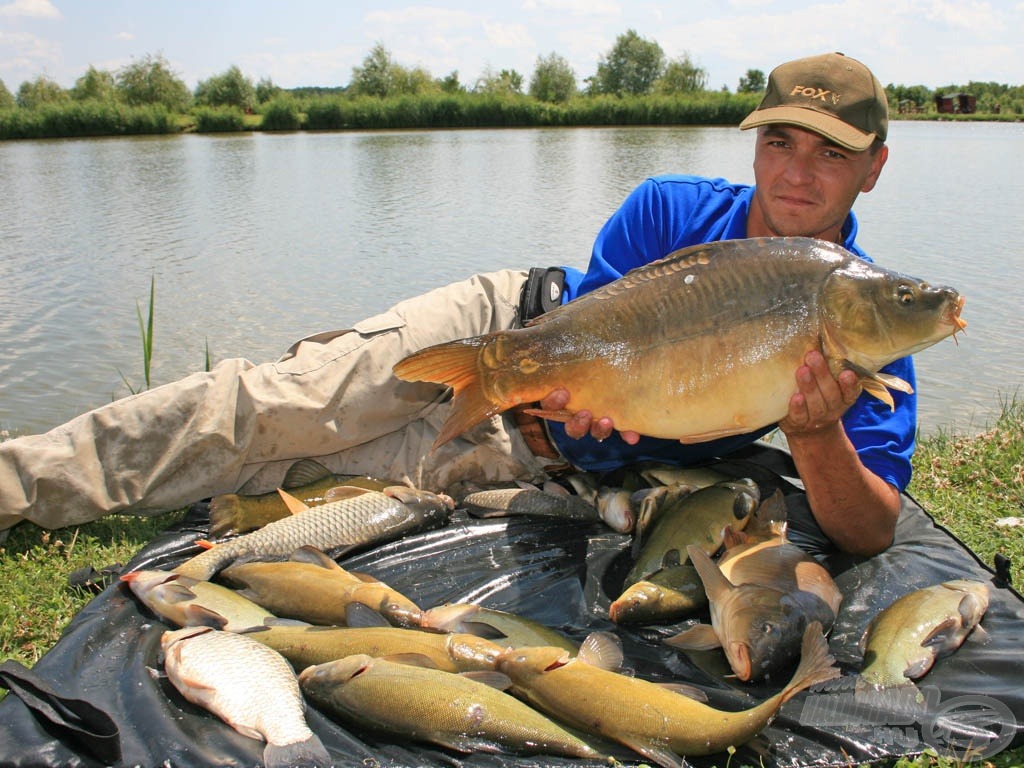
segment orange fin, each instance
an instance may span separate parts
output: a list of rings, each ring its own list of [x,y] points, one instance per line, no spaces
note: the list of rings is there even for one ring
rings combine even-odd
[[[309,509],[309,506],[297,498],[280,488],[279,487],[278,492],[288,509],[293,514],[298,514]]]
[[[204,539],[200,539],[195,541],[193,543],[203,549],[208,550],[213,548],[217,545],[209,540]]]
[[[548,420],[564,423],[568,422],[575,414],[576,412],[564,409],[555,411],[546,410],[538,408],[527,408],[523,409],[524,413]]]
[[[488,337],[474,337],[428,347],[407,357],[395,365],[393,369],[396,376],[407,381],[422,381],[448,385],[454,392],[451,412],[433,445],[434,450],[478,423],[510,407],[516,403],[495,403],[486,396],[480,377],[480,359],[482,351],[488,343]]]

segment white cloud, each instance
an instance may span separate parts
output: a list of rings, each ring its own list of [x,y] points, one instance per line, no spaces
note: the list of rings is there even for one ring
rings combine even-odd
[[[115,39],[123,41],[132,41],[135,39],[135,35],[129,32],[123,31],[125,32],[120,32],[115,35]]]
[[[595,16],[620,16],[622,12],[621,5],[613,0],[527,0],[523,4],[523,9],[530,11],[551,11],[566,12],[580,15]]]
[[[58,19],[63,18],[59,10],[48,0],[12,0],[14,1],[0,6],[0,16],[11,18],[18,17]]]

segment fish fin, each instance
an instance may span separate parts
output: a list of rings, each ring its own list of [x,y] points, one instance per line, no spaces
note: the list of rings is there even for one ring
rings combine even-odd
[[[861,384],[864,390],[878,399],[890,407],[890,410],[895,411],[895,403],[893,398],[888,389],[882,384],[873,380],[862,380]]]
[[[282,489],[293,489],[314,483],[334,475],[329,469],[317,460],[309,458],[305,458],[295,461],[287,471],[281,484]]]
[[[658,683],[659,687],[672,691],[695,701],[706,703],[708,699],[707,693],[696,686],[688,684],[675,682],[666,682],[664,683]]]
[[[675,635],[664,640],[665,644],[684,650],[710,650],[722,647],[721,641],[711,625],[705,624],[697,624]]]
[[[197,546],[205,550],[211,549],[218,545],[206,539],[199,539],[192,542]]]
[[[829,647],[819,622],[811,621],[805,629],[802,641],[800,662],[790,681],[779,695],[783,704],[803,690],[815,684],[839,677],[841,673],[829,651]]]
[[[294,551],[288,559],[294,563],[305,563],[309,565],[317,565],[330,571],[340,568],[342,568],[321,549],[318,549],[311,544],[304,544]]]
[[[751,539],[745,530],[736,530],[729,526],[725,526],[723,533],[723,549],[728,550],[746,544]]]
[[[497,640],[508,637],[508,636],[484,620],[468,621],[461,623],[462,631],[484,639],[493,640]]]
[[[399,653],[391,654],[379,658],[383,660],[398,664],[423,668],[428,669],[438,669],[436,662],[424,653],[409,652],[407,653]]]
[[[272,744],[268,743],[263,752],[263,761],[266,768],[287,768],[297,766],[309,768],[330,766],[334,764],[332,759],[318,736],[312,733],[305,740],[284,745]],[[255,737],[262,739],[262,734]]]
[[[911,662],[903,671],[903,676],[911,680],[917,679],[923,676],[930,670],[933,665],[935,658],[933,654],[927,654]]]
[[[238,494],[222,494],[212,498],[209,504],[210,528],[211,535],[219,537],[235,531],[239,520],[242,516],[243,500]]]
[[[369,489],[346,485],[340,485],[331,488],[324,492],[323,499],[325,503],[342,501],[348,499],[357,497],[373,491]]]
[[[506,691],[512,684],[512,680],[508,675],[494,670],[478,670],[460,673],[460,676],[481,683],[497,690]]]
[[[213,610],[197,604],[187,605],[183,610],[184,617],[187,626],[192,626],[209,627],[215,629],[222,629],[229,623],[227,618]]]
[[[977,623],[966,639],[965,642],[979,643],[984,644],[988,643],[991,639],[990,633],[979,624]]]
[[[858,374],[861,378],[861,385],[865,391],[889,405],[890,409],[894,410],[895,406],[893,398],[889,390],[893,390],[909,394],[913,393],[913,387],[907,382],[896,376],[880,372],[873,372],[848,360],[843,360],[844,366]]]
[[[288,493],[279,487],[278,493],[284,502],[289,511],[293,514],[298,514],[309,509],[309,506],[300,500]]]
[[[684,759],[667,748],[650,742],[627,736],[621,740],[626,746],[654,762],[663,768],[683,768],[688,765]]]
[[[581,645],[577,658],[581,661],[607,671],[617,671],[621,669],[624,657],[621,642],[617,636],[608,632],[598,631],[590,633]]]
[[[345,609],[345,618],[346,626],[353,627],[387,627],[391,625],[381,613],[363,603],[357,602],[350,602]]]
[[[576,413],[567,409],[555,410],[548,410],[537,408],[525,408],[522,412],[544,419],[564,423],[568,422]]]
[[[955,637],[956,632],[961,626],[961,622],[958,618],[948,617],[936,625],[921,642],[921,646],[932,649],[937,653],[941,653],[945,651],[951,650],[951,646],[955,646],[956,642]]]
[[[720,601],[730,591],[735,588],[733,584],[722,573],[719,567],[700,547],[691,544],[687,546],[687,551],[690,561],[696,569],[704,586],[707,595],[710,601]]]
[[[161,584],[161,598],[171,604],[195,600],[197,596],[194,591],[187,586],[183,584],[168,581]]]
[[[511,407],[515,403],[495,403],[487,399],[480,376],[479,361],[482,349],[489,343],[489,337],[484,336],[458,340],[429,347],[404,358],[393,367],[394,375],[406,381],[421,381],[437,383],[451,387],[454,393],[450,414],[434,443],[432,449],[436,449],[483,420]]]

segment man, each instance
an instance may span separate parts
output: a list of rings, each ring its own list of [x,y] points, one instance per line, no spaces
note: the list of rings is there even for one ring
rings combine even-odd
[[[397,381],[391,367],[413,351],[441,342],[509,328],[519,322],[527,272],[503,271],[477,276],[409,300],[350,329],[320,334],[298,342],[278,362],[255,366],[243,360],[225,360],[213,370],[104,406],[49,432],[0,444],[0,530],[26,518],[49,528],[78,523],[115,511],[142,513],[175,508],[217,493],[269,491],[296,459],[315,456],[335,472],[371,474],[438,490],[458,480],[542,480],[553,466],[570,463],[585,469],[608,468],[648,457],[683,463],[720,455],[758,438],[763,432],[694,447],[617,432],[609,419],[580,411],[568,425],[544,425],[511,413],[489,420],[431,453],[430,448],[450,408],[438,386]],[[872,189],[886,160],[887,107],[883,88],[864,65],[838,53],[785,63],[772,72],[763,102],[740,126],[757,129],[754,187],[691,177],[652,178],[635,190],[599,233],[587,273],[567,269],[565,301],[684,246],[720,239],[769,235],[810,236],[838,242],[860,255],[851,207],[858,194]],[[914,397],[898,395],[895,413],[863,397],[852,371],[833,377],[819,352],[810,352],[795,374],[798,390],[782,423],[817,526],[824,539],[843,551],[870,556],[891,543],[901,490],[909,480],[914,431]],[[559,389],[541,402],[546,410],[571,405],[571,393]],[[903,359],[886,369],[913,384],[912,363]]]

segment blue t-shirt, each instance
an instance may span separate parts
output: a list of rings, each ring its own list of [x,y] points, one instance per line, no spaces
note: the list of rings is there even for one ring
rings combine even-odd
[[[586,273],[568,267],[563,301],[568,301],[611,282],[632,269],[664,257],[681,248],[712,241],[745,238],[747,217],[754,187],[715,179],[683,175],[651,177],[638,186],[606,223],[597,236]],[[910,481],[916,426],[916,395],[893,392],[895,411],[866,392],[844,413],[843,425],[864,466],[902,491]],[[625,443],[617,432],[600,444],[589,435],[577,441],[567,435],[561,423],[548,422],[552,438],[564,457],[578,468],[591,471],[606,471],[639,461],[654,460],[683,466],[725,455],[751,443],[773,430],[774,426],[750,433],[685,446],[677,441],[643,436],[635,447]],[[905,356],[882,369],[916,387],[912,359]],[[870,262],[870,258],[856,245],[857,221],[851,212],[842,230],[844,247]]]

